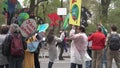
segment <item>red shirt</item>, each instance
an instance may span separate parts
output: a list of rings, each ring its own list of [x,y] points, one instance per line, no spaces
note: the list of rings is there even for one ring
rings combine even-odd
[[[92,34],[92,35],[88,37],[88,41],[92,41],[92,49],[95,50],[102,50],[105,46],[105,42],[106,38],[104,34],[101,32],[98,31]]]

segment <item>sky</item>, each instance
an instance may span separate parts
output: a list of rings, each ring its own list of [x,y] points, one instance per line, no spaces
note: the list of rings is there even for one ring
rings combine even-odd
[[[23,7],[23,1],[25,0],[18,0]],[[63,0],[63,2],[67,1],[68,0]],[[62,0],[60,0],[60,1],[61,1]]]
[[[23,1],[25,0],[18,0],[23,7]]]

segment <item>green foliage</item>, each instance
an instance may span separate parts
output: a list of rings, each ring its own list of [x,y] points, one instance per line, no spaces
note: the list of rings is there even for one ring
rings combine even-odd
[[[109,13],[108,19],[109,23],[110,24],[114,24],[118,26],[116,27],[120,27],[120,8],[115,8],[117,9],[112,9]],[[120,31],[119,30],[119,32],[120,32]]]
[[[58,0],[54,0],[50,3],[45,2],[41,4],[40,3],[38,14],[39,12],[39,16],[43,18],[43,20],[45,15],[45,22],[50,22],[49,18],[46,16],[50,13],[56,12],[57,14],[57,8],[60,7],[60,1]],[[44,10],[45,14],[43,14],[43,12]],[[43,9],[43,5],[44,5],[44,9]]]
[[[120,21],[120,9],[118,8],[119,9],[114,9],[109,12],[109,17],[108,15],[109,19],[108,17],[110,23],[119,23]]]
[[[86,33],[88,34],[96,31],[96,25],[94,24],[89,24],[88,28],[87,26],[86,29]]]
[[[4,23],[4,15],[2,14],[3,10],[2,6],[1,8],[0,6],[0,11],[1,9],[0,14],[0,25]],[[0,3],[1,7],[4,0],[1,0]]]

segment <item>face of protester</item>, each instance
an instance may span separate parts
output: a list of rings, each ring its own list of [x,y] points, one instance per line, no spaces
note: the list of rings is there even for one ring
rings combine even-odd
[[[75,26],[73,24],[72,29],[75,29]]]
[[[78,27],[76,31],[78,34],[80,31],[80,29]]]

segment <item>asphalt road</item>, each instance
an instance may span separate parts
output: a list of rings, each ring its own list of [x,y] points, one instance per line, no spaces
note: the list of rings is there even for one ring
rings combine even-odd
[[[70,58],[65,58],[65,60],[61,61],[60,61],[57,59],[53,65],[53,68],[70,68]],[[41,68],[48,68],[48,63],[49,59],[47,58],[40,58],[40,62]],[[113,60],[112,68],[117,68],[115,62]],[[104,68],[106,67],[104,66],[103,64]],[[84,66],[83,68],[85,68]]]
[[[53,65],[53,68],[70,68],[70,58],[63,58],[66,60],[60,61],[57,59]],[[49,60],[48,58],[41,58],[39,59],[40,61],[41,68],[48,68],[48,64]],[[40,55],[41,56],[48,56],[48,50],[41,50]],[[63,56],[65,56],[65,57],[70,55],[69,50],[68,53],[64,52]],[[115,62],[113,60],[112,67],[113,68],[117,68]],[[85,64],[83,64],[83,68],[85,68]],[[105,65],[103,65],[103,68],[105,68]],[[59,52],[59,51],[58,50],[58,52]]]

